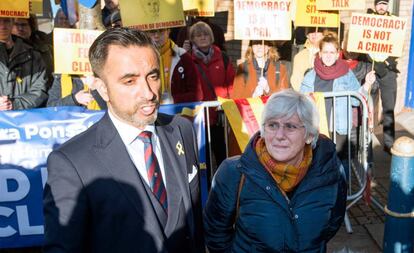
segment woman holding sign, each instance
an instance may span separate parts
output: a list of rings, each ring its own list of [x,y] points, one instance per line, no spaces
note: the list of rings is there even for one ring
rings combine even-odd
[[[372,85],[375,81],[375,71],[370,71],[365,78],[365,83],[361,86],[359,82],[345,60],[339,58],[340,50],[338,39],[334,33],[329,33],[320,41],[320,51],[318,57],[315,57],[314,68],[306,74],[300,88],[300,92],[325,92],[348,91],[360,91],[362,95],[367,96],[370,90]],[[325,103],[327,118],[331,118],[332,108],[335,107],[335,120],[334,124],[336,131],[336,146],[339,157],[344,163],[346,169],[347,167],[348,149],[346,148],[348,128],[351,123],[347,122],[350,120],[348,116],[348,101],[347,97],[340,97],[335,100],[334,106],[332,99],[325,99]],[[355,99],[351,99],[352,106],[358,106],[359,102]],[[332,129],[329,130],[334,134]]]
[[[271,41],[262,41],[252,40],[245,54],[245,61],[238,66],[237,72],[233,86],[233,91],[231,95],[232,98],[243,98],[258,97],[271,94],[278,91],[289,88],[289,69],[287,65],[279,61],[279,54]]]

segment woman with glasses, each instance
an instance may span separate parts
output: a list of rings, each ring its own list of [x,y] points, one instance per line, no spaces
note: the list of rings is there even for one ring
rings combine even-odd
[[[256,133],[251,139],[243,154],[239,157],[227,159],[222,163],[214,177],[210,194],[204,212],[205,238],[208,249],[213,252],[325,252],[327,243],[335,234],[340,227],[344,217],[346,204],[346,185],[342,166],[336,154],[334,142],[318,133],[318,114],[313,103],[304,95],[292,90],[285,90],[274,94],[269,98],[263,112],[260,132]]]

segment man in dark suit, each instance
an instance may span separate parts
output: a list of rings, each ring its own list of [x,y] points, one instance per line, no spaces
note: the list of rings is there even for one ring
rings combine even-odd
[[[71,252],[75,253],[90,252],[152,252],[204,252],[202,234],[201,211],[195,135],[190,121],[178,116],[170,116],[158,113],[160,82],[158,53],[148,37],[142,32],[126,28],[108,29],[96,39],[89,51],[89,58],[96,77],[97,90],[108,105],[108,111],[102,119],[85,132],[73,138],[51,153],[48,159],[48,179],[44,195],[45,235],[44,252]]]

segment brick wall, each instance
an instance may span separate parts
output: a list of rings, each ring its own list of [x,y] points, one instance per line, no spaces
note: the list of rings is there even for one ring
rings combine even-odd
[[[244,53],[247,47],[247,41],[234,40],[233,4],[233,0],[216,0],[216,16],[211,21],[221,26],[225,32],[226,44],[227,51],[232,60],[233,64],[242,61]],[[397,6],[399,1],[398,12],[396,15],[407,18],[408,22],[408,29],[404,41],[404,51],[403,55],[399,60],[398,67],[401,73],[399,74],[398,79],[397,103],[396,108],[397,113],[401,111],[404,105],[407,77],[408,62],[411,34],[411,28],[413,5],[412,0],[390,0],[390,7],[394,1]],[[341,13],[341,21],[344,22],[347,30],[351,13],[351,12],[345,11]],[[366,7],[371,9],[374,5],[374,0],[366,0]]]

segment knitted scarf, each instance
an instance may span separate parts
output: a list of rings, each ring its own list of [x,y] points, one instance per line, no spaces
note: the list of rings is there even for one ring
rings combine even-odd
[[[196,58],[197,58],[203,61],[204,64],[208,64],[211,60],[213,56],[214,52],[214,51],[213,47],[210,47],[208,51],[208,53],[205,53],[198,48],[197,46],[193,45],[192,50],[192,51]]]
[[[310,145],[306,143],[304,150],[304,155],[303,159],[298,167],[277,161],[273,158],[271,156],[267,150],[264,139],[259,136],[254,145],[255,150],[260,162],[270,174],[273,178],[282,192],[285,194],[287,192],[291,192],[299,184],[306,174],[311,163],[312,159],[312,149]]]
[[[175,45],[174,42],[169,39],[168,40],[160,49],[161,60],[160,61],[160,68],[161,80],[162,84],[161,93],[167,92],[170,93],[170,80],[172,56],[172,49]]]
[[[316,73],[321,79],[326,80],[333,80],[344,75],[349,72],[349,67],[346,62],[346,61],[342,59],[338,59],[334,65],[328,67],[323,64],[321,59],[319,58],[321,57],[315,57],[314,68],[316,72]]]

